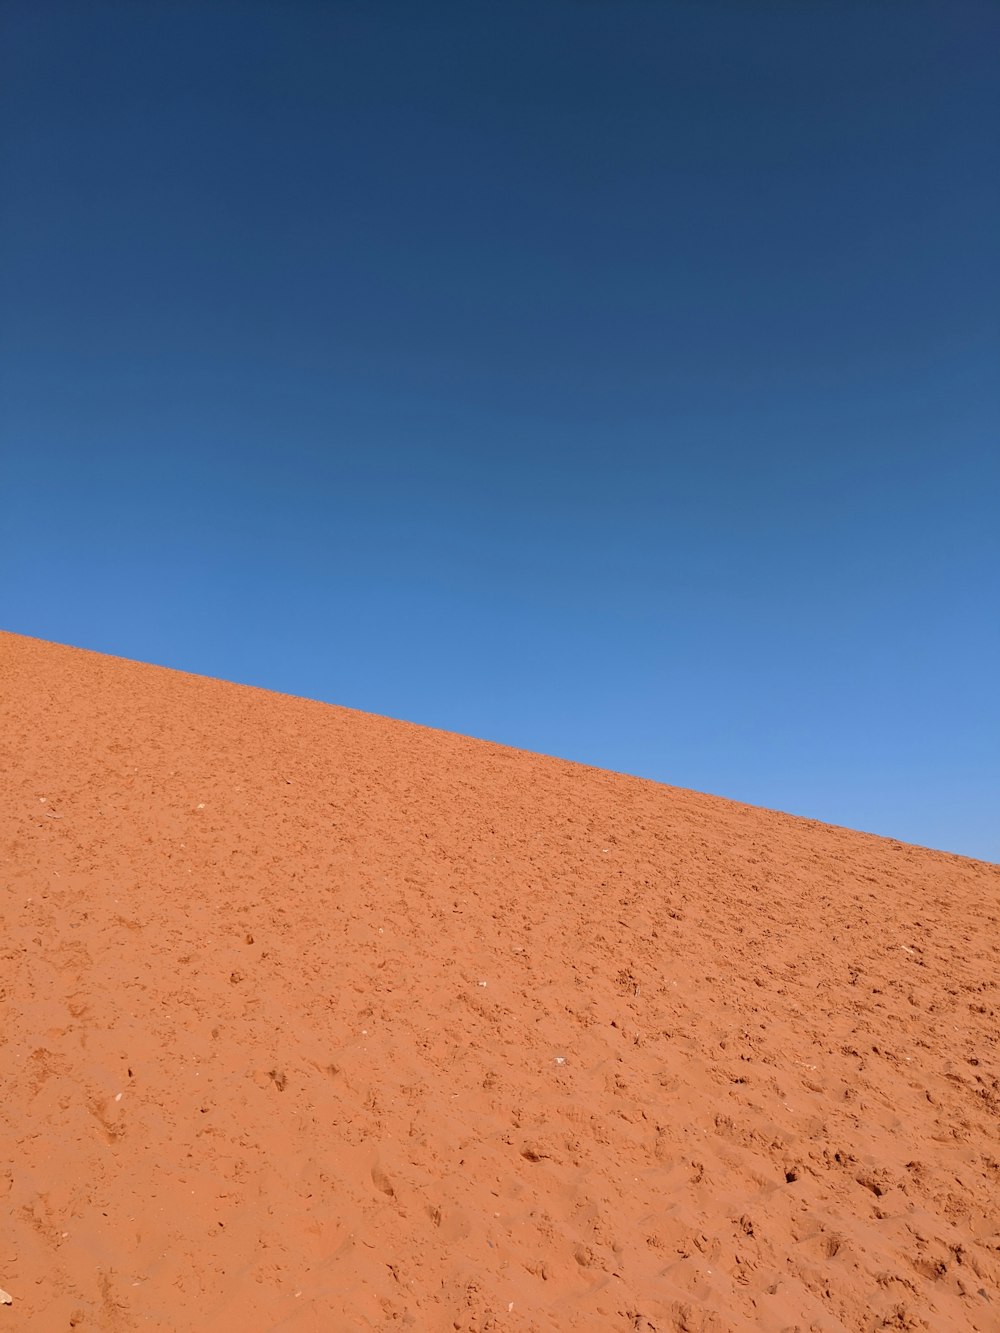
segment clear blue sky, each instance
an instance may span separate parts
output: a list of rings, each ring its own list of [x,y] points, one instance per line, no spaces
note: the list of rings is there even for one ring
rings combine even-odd
[[[1000,7],[991,1],[606,0],[112,3],[8,3],[0,7],[0,337],[2,341],[0,625],[15,631],[336,702],[987,858],[1000,860],[1000,261]]]

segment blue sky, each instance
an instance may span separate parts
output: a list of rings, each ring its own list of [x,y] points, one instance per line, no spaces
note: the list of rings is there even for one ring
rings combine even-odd
[[[412,720],[989,859],[1000,859],[1000,445],[1000,175],[1000,9],[988,2],[570,0],[490,3],[52,3],[6,3],[0,13],[0,489],[0,624],[7,629]]]

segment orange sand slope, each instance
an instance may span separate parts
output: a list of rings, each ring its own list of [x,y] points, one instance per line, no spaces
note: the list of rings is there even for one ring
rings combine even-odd
[[[3,1083],[0,1168],[0,1330],[113,1330],[715,1330],[1000,1329],[1000,1151],[997,1043],[999,868],[352,711],[0,634]]]

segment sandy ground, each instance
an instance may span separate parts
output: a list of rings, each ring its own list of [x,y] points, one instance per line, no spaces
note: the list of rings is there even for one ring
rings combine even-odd
[[[351,711],[0,634],[0,1055],[0,1289],[0,1330],[541,1330],[1000,1329],[1000,1091],[997,1052],[1000,868]]]

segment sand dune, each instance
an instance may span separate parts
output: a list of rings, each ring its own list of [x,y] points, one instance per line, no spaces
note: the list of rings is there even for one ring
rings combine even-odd
[[[997,1054],[1000,868],[355,712],[0,634],[0,921],[3,1085],[0,1136],[0,1329],[20,1330],[580,1330],[1000,1329],[1000,1091]]]

